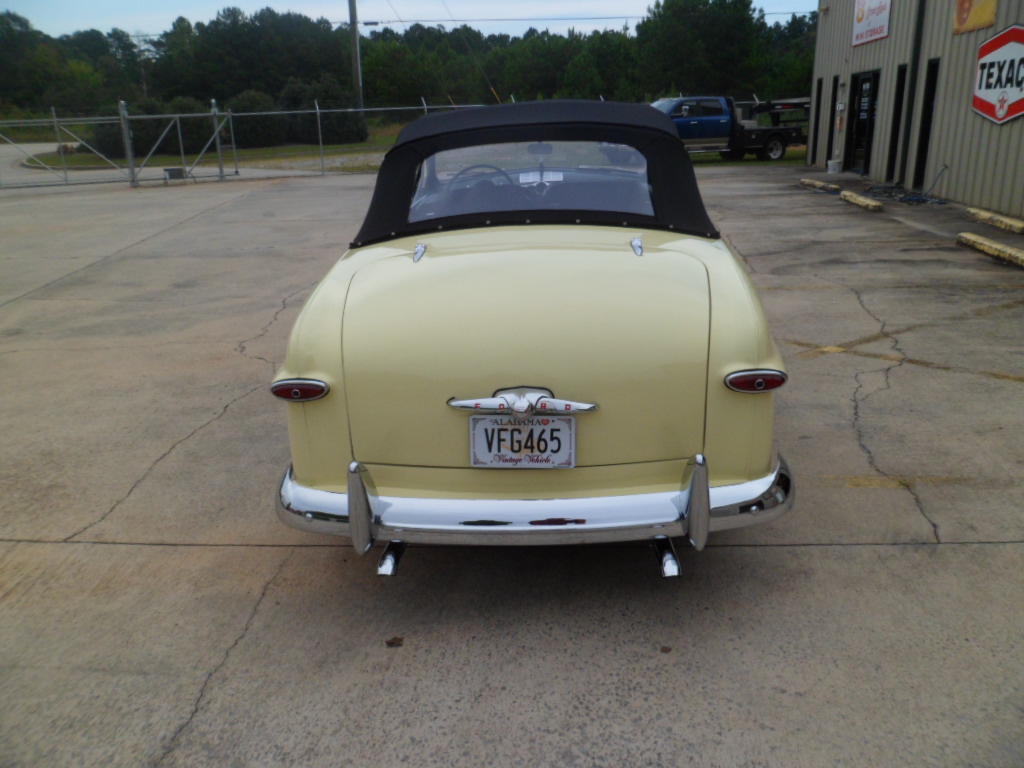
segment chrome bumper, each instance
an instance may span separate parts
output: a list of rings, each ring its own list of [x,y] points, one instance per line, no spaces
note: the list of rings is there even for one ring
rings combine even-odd
[[[540,500],[430,499],[374,495],[367,470],[356,461],[350,466],[347,493],[318,490],[301,485],[293,479],[290,467],[281,484],[278,502],[278,518],[285,524],[307,532],[349,536],[360,555],[368,551],[375,541],[398,541],[417,544],[479,545],[555,545],[616,542],[688,536],[696,549],[702,549],[708,533],[772,521],[791,508],[795,489],[788,466],[780,456],[774,471],[756,481],[709,488],[703,456],[697,456],[690,486],[679,491],[637,495]]]

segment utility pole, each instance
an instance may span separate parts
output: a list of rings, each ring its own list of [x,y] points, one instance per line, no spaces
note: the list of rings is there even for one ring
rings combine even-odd
[[[360,112],[364,109],[363,86],[362,79],[358,20],[356,4],[356,0],[349,0],[350,29],[352,53],[352,70],[353,84],[357,105]]]

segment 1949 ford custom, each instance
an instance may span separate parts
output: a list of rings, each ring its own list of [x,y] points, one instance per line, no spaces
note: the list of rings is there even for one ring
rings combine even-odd
[[[287,401],[292,461],[279,490],[278,516],[301,531],[347,535],[360,555],[382,543],[378,573],[393,574],[406,544],[543,545],[650,540],[664,576],[679,574],[672,538],[686,537],[700,551],[712,532],[773,520],[791,507],[794,490],[790,472],[773,447],[773,395],[787,378],[753,285],[706,215],[687,152],[668,117],[645,105],[552,101],[472,109],[424,117],[405,128],[383,162],[366,220],[354,241],[311,296],[296,323],[271,392]]]

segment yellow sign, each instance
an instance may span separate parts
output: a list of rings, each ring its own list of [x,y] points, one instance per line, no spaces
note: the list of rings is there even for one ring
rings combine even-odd
[[[995,25],[998,5],[998,0],[957,0],[953,34],[959,34],[980,29],[991,27]]]

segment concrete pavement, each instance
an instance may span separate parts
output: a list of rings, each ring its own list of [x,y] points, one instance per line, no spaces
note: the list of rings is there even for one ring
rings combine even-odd
[[[806,168],[754,164],[698,170],[712,217],[743,254],[759,287],[792,377],[778,398],[778,440],[798,479],[797,506],[771,526],[715,535],[703,554],[683,553],[681,579],[662,580],[646,546],[500,550],[412,549],[394,579],[382,579],[342,541],[304,535],[276,523],[271,502],[287,457],[283,414],[266,389],[301,303],[356,231],[372,190],[373,176],[333,176],[132,189],[115,184],[59,195],[0,192],[0,587],[0,766],[681,766],[1019,766],[1024,763],[1022,427],[1024,272],[954,244],[957,231],[988,231],[955,207],[890,205],[872,214],[796,185]]]

